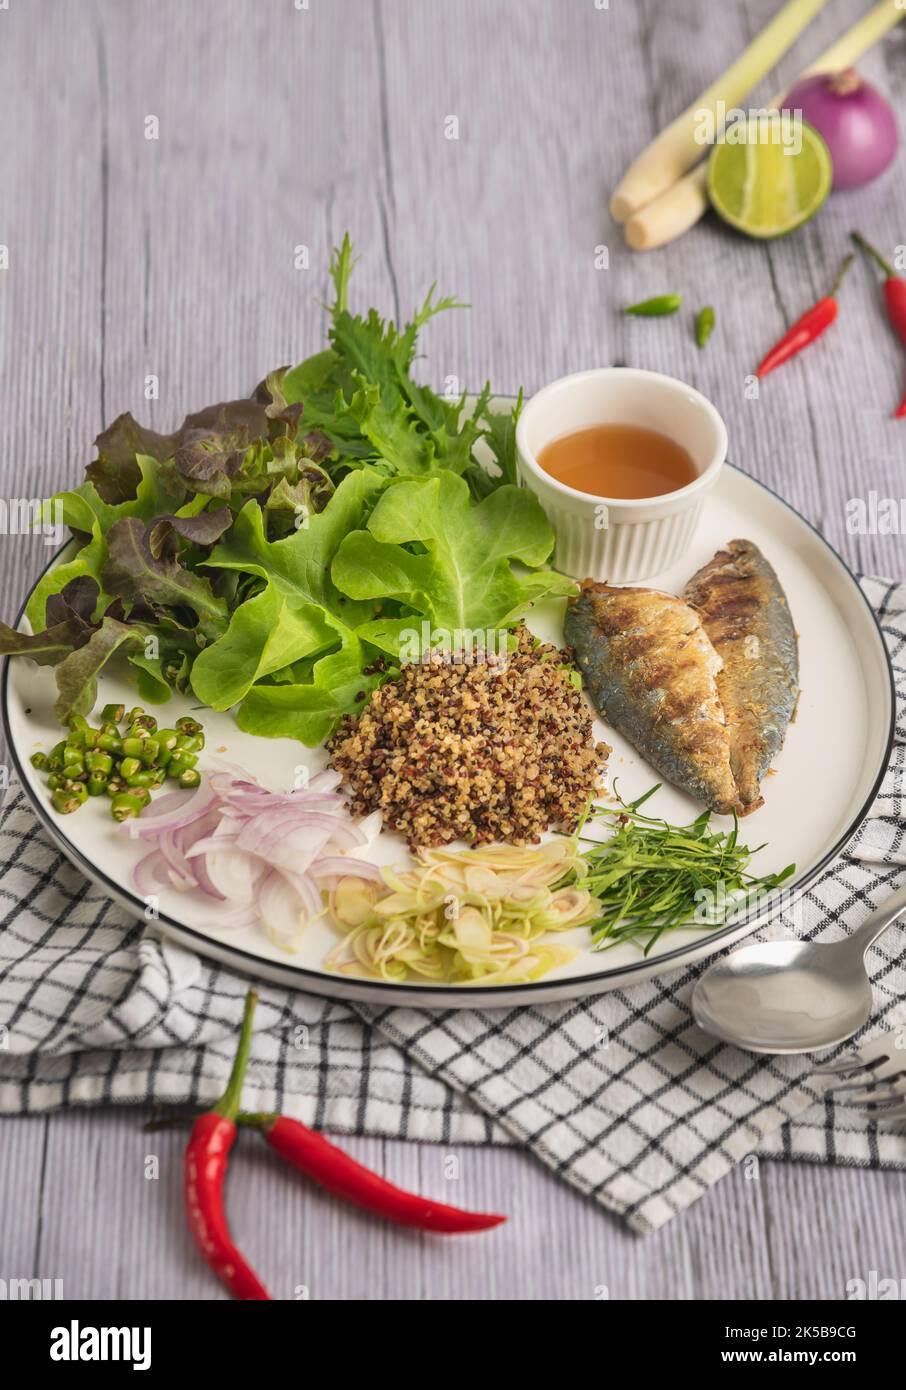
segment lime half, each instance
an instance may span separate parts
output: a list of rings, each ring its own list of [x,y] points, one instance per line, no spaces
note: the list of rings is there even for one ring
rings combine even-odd
[[[785,235],[808,221],[823,205],[832,187],[833,169],[830,153],[820,134],[806,122],[752,117],[727,131],[726,140],[716,145],[708,161],[707,184],[711,203],[722,219],[753,238],[767,239]]]

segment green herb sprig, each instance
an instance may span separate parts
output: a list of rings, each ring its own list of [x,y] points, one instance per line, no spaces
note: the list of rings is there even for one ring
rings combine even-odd
[[[642,796],[617,808],[593,806],[580,827],[579,841],[589,846],[582,855],[588,870],[581,884],[599,900],[600,917],[590,925],[596,951],[633,941],[647,955],[664,932],[680,927],[708,930],[722,924],[727,914],[715,917],[702,910],[715,903],[735,913],[756,895],[773,891],[796,871],[793,863],[778,873],[755,877],[746,870],[753,855],[765,845],[751,849],[739,843],[736,816],[730,831],[709,830],[711,812],[705,811],[689,825],[677,826],[641,813],[639,809],[660,787],[658,783]],[[601,843],[580,834],[590,818],[613,827],[612,836]]]

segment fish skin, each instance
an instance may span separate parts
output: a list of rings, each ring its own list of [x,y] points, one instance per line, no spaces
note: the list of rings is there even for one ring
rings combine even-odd
[[[731,765],[745,811],[753,810],[762,803],[760,783],[781,747],[796,706],[799,689],[797,638],[787,600],[774,569],[752,541],[732,540],[691,578],[683,595],[700,614],[704,628],[723,663],[717,681],[731,740]]]
[[[695,610],[678,597],[652,589],[610,586],[586,579],[579,596],[568,603],[564,637],[572,647],[590,697],[597,710],[637,748],[659,774],[714,811],[726,815],[739,806],[739,799],[730,764],[730,742],[717,688],[718,659]]]

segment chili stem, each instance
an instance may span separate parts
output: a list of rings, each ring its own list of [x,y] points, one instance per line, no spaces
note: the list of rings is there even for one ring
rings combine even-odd
[[[242,1024],[237,1051],[226,1089],[220,1100],[210,1112],[235,1121],[239,1110],[240,1098],[252,1042],[252,1022],[258,998],[256,989],[249,989],[246,997]]]
[[[896,273],[892,266],[882,256],[878,250],[857,231],[852,231],[851,236],[852,240],[866,252],[869,256],[873,258],[888,278],[896,278]]]
[[[855,257],[855,253],[849,253],[842,262],[829,292],[828,298],[832,298],[836,297],[842,283],[843,279],[850,267]]]
[[[254,1127],[264,1132],[279,1118],[275,1112],[251,1112],[239,1111],[236,1118],[238,1126]]]

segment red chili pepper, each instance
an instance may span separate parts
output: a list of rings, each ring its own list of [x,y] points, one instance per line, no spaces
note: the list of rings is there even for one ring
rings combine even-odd
[[[854,258],[854,253],[850,253],[842,263],[830,291],[804,314],[792,326],[766,355],[756,370],[755,377],[762,378],[808,346],[829,328],[837,317],[838,307],[836,296],[843,278]]]
[[[885,274],[884,291],[888,317],[902,342],[906,345],[906,279],[897,275],[894,269],[868,241],[859,232],[852,232],[852,239],[873,258]],[[906,390],[894,414],[894,418],[906,417]]]
[[[240,1114],[238,1123],[257,1127],[269,1143],[281,1156],[314,1181],[335,1195],[397,1224],[447,1234],[483,1231],[506,1221],[506,1216],[467,1211],[400,1189],[354,1159],[341,1149],[297,1120],[275,1114]]]
[[[223,1190],[228,1157],[237,1133],[236,1121],[243,1081],[251,1045],[252,1021],[258,994],[251,989],[246,998],[244,1015],[236,1056],[226,1090],[218,1105],[195,1121],[186,1151],[184,1163],[184,1197],[189,1226],[196,1244],[210,1266],[237,1298],[247,1300],[270,1300],[270,1295],[232,1241],[223,1204]]]

